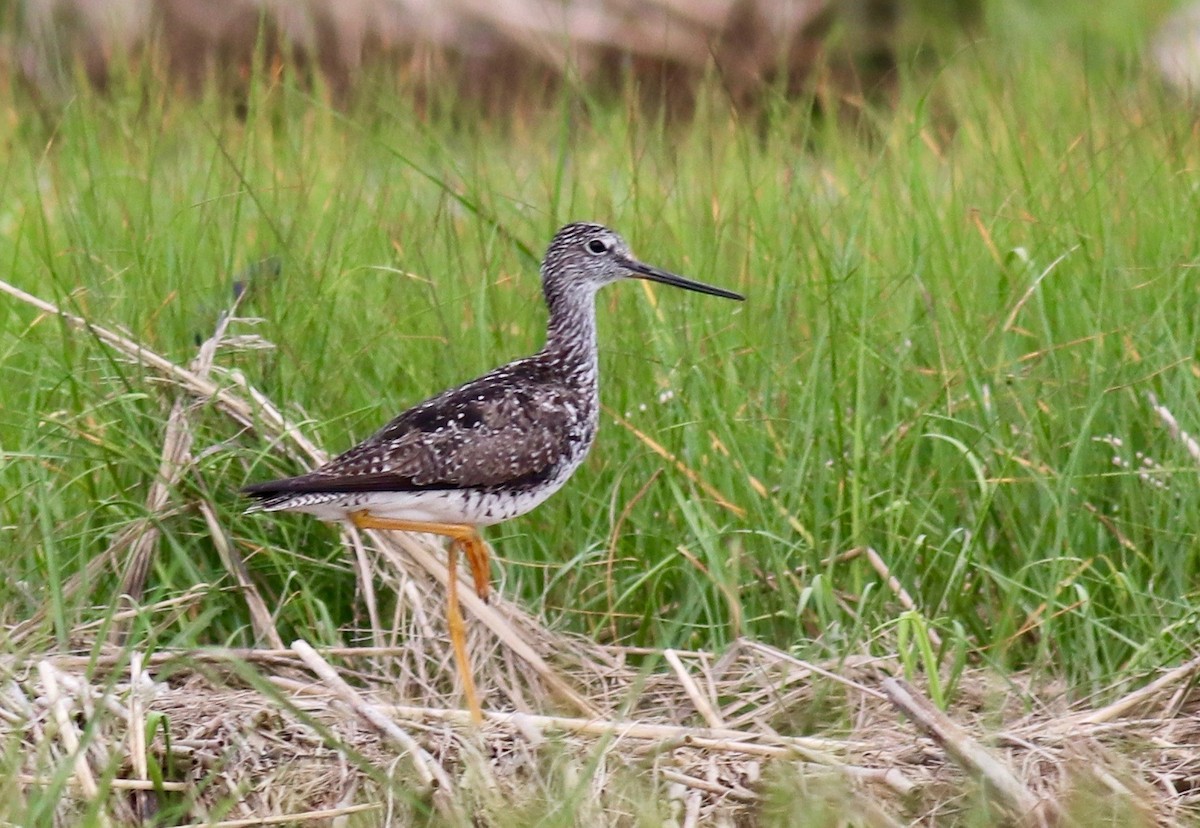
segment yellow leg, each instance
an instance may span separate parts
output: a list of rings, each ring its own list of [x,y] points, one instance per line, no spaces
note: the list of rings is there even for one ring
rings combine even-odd
[[[462,547],[466,554],[471,567],[472,577],[478,597],[484,601],[488,600],[490,588],[490,561],[486,545],[475,528],[468,525],[406,520],[378,517],[365,510],[351,513],[351,521],[360,528],[364,528],[405,531],[435,534],[447,537]]]
[[[447,552],[447,569],[448,573],[447,596],[447,620],[448,628],[472,721],[477,724],[482,723],[483,719],[481,707],[474,681],[466,645],[465,626],[458,599],[458,581],[456,569],[458,539],[452,539]]]
[[[488,599],[490,587],[490,565],[487,547],[477,531],[472,530],[470,535],[459,540],[467,556],[477,596],[486,603]]]
[[[470,563],[476,590],[480,598],[486,600],[489,585],[488,574],[489,567],[486,547],[476,530],[472,526],[395,519],[376,517],[365,510],[350,514],[351,521],[359,528],[418,532],[442,535],[451,539],[447,554],[447,626],[472,720],[477,724],[483,721],[482,712],[467,652],[465,627],[458,598],[457,560],[458,546],[462,546]]]

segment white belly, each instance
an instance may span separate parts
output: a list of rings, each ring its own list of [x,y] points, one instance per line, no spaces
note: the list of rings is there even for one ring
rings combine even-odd
[[[402,520],[480,526],[488,526],[520,516],[535,508],[559,490],[569,478],[567,473],[559,479],[531,490],[515,493],[468,490],[435,490],[411,492],[380,492],[299,496],[288,502],[266,507],[267,511],[291,511],[307,513],[326,521],[348,520],[352,512],[365,511],[376,517]]]

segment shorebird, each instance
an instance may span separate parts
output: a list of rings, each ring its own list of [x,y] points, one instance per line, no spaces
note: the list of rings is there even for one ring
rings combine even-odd
[[[347,521],[358,527],[437,534],[451,539],[447,553],[447,625],[472,720],[483,719],[467,655],[463,622],[458,602],[456,560],[459,546],[467,556],[477,594],[486,601],[490,584],[488,551],[477,529],[526,514],[560,489],[585,458],[597,431],[599,408],[595,297],[601,287],[625,278],[639,278],[739,301],[743,296],[647,265],[634,257],[625,241],[614,231],[594,223],[572,223],[560,229],[551,241],[541,265],[542,288],[549,315],[545,345],[538,353],[503,365],[469,382],[443,392],[400,414],[377,433],[315,470],[303,475],[248,486],[242,491],[260,501],[249,510],[306,512],[326,521]]]

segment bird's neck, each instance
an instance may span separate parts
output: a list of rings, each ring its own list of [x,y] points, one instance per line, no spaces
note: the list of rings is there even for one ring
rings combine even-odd
[[[563,360],[573,367],[590,373],[593,378],[596,374],[597,358],[595,290],[579,289],[559,292],[549,285],[544,292],[550,315],[544,352]]]

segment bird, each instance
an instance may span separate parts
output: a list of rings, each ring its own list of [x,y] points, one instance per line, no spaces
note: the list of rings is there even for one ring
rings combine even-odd
[[[478,597],[488,600],[491,563],[479,529],[526,514],[559,490],[582,463],[596,437],[600,410],[595,296],[603,286],[632,277],[740,302],[743,295],[677,275],[639,261],[621,235],[597,223],[578,222],[565,225],[553,236],[540,265],[542,291],[548,314],[545,346],[537,353],[502,365],[473,380],[440,393],[401,413],[371,436],[310,473],[246,486],[241,491],[258,501],[246,511],[307,513],[328,522],[347,522],[360,528],[421,532],[448,537],[447,625],[472,722],[484,721],[466,650],[464,626],[458,602],[456,560],[460,547],[467,558]]]

